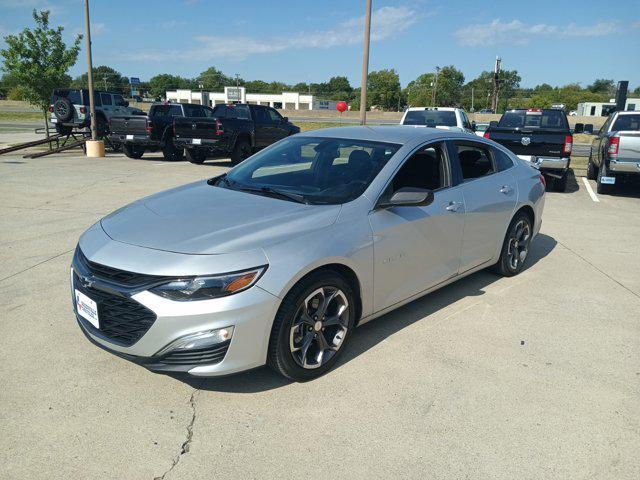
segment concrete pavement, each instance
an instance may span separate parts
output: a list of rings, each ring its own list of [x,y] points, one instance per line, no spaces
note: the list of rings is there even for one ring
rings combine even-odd
[[[247,479],[319,477],[473,479],[635,479],[640,477],[640,317],[640,220],[640,192],[626,191],[620,196],[599,196],[598,204],[589,197],[582,182],[572,182],[569,193],[548,193],[541,235],[535,240],[527,271],[509,280],[483,271],[357,329],[338,368],[318,380],[303,384],[288,384],[265,368],[224,379],[175,378],[154,374],[88,344],[73,318],[68,283],[70,257],[81,232],[102,216],[128,202],[169,187],[212,176],[226,169],[225,161],[210,161],[203,165],[164,162],[158,154],[135,161],[116,154],[99,160],[68,155],[29,160],[16,156],[0,156],[0,314],[2,388],[0,392],[0,479],[125,478],[243,478]]]

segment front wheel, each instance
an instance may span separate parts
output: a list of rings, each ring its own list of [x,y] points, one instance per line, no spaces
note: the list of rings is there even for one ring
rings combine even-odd
[[[142,157],[145,151],[144,147],[128,144],[124,143],[126,144],[123,144],[123,150],[125,154],[128,158],[139,159]]]
[[[530,217],[525,213],[520,211],[512,220],[507,231],[499,259],[494,268],[497,274],[509,277],[516,275],[522,271],[529,252],[533,229]]]
[[[343,277],[331,271],[324,271],[312,274],[295,286],[284,299],[275,318],[269,345],[268,364],[276,371],[288,379],[299,381],[306,381],[319,377],[334,366],[354,328],[356,299],[353,290]]]
[[[184,159],[184,153],[183,149],[176,147],[174,143],[173,138],[169,137],[165,141],[164,147],[162,149],[163,156],[165,160],[170,161],[178,161]]]
[[[185,149],[186,154],[186,158],[190,163],[197,164],[201,164],[205,161],[206,157],[206,153],[204,151],[196,149]]]

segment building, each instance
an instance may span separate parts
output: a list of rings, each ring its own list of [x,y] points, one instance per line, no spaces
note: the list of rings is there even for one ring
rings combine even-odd
[[[608,102],[588,102],[578,103],[577,108],[577,115],[582,116],[608,116],[611,112],[615,110],[616,106],[615,100],[612,99]],[[640,98],[627,98],[625,105],[625,111],[640,111]]]
[[[335,110],[338,102],[329,100],[322,100],[313,95],[307,94],[301,94],[297,92],[283,92],[280,94],[258,94],[246,93],[245,87],[225,87],[223,92],[210,92],[181,89],[166,92],[166,100],[172,102],[202,104],[212,106],[217,104],[238,102],[250,104],[265,105],[278,109],[287,110]]]

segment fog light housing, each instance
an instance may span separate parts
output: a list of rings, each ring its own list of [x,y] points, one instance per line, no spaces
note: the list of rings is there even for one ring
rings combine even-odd
[[[155,356],[161,356],[172,352],[196,350],[211,347],[225,342],[231,340],[234,329],[233,325],[223,328],[204,331],[186,335],[175,340],[158,352]]]

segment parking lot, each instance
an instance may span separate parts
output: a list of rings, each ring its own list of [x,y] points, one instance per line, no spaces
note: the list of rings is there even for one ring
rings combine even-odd
[[[74,320],[68,283],[71,258],[79,235],[102,216],[144,195],[221,173],[229,163],[209,160],[205,165],[163,161],[158,154],[134,161],[116,153],[100,160],[73,154],[30,160],[8,154],[0,158],[0,326],[2,366],[0,460],[0,478],[166,478],[351,478],[640,479],[640,235],[640,192],[626,189],[615,196],[595,196],[582,178],[572,179],[567,193],[548,193],[541,233],[534,243],[527,270],[515,278],[503,278],[482,271],[359,328],[337,368],[315,382],[289,384],[265,368],[230,377],[204,380],[155,374],[101,350],[87,341]]]

